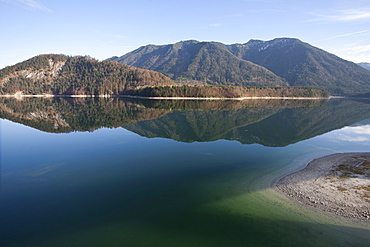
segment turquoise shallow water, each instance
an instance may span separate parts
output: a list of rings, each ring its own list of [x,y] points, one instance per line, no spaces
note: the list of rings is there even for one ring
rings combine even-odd
[[[369,104],[357,101],[353,107],[362,114],[350,124],[346,123],[330,129],[330,121],[318,120],[313,124],[306,121],[300,124],[290,121],[290,126],[283,122],[292,119],[305,119],[304,113],[319,108],[279,109],[258,121],[252,121],[248,124],[238,124],[220,139],[211,141],[201,140],[181,141],[182,130],[204,133],[211,130],[189,121],[187,126],[196,125],[192,128],[184,126],[185,119],[200,117],[196,111],[187,116],[183,111],[176,110],[157,118],[128,123],[122,127],[102,128],[88,132],[49,133],[4,119],[1,122],[0,246],[370,246],[370,225],[326,216],[302,207],[274,192],[271,188],[272,183],[285,174],[302,168],[314,158],[338,152],[368,152],[370,145],[370,121],[365,113]],[[280,137],[282,126],[287,126],[286,132],[295,128],[296,135],[288,145]],[[315,136],[306,135],[306,126],[318,129]],[[261,142],[249,143],[237,139],[247,140],[243,132]],[[179,130],[165,129],[161,123],[171,123]],[[341,107],[343,103],[332,102],[330,107]],[[266,128],[270,131],[266,137],[259,133],[266,133]],[[267,138],[275,135],[275,131],[279,132],[273,140]],[[285,143],[271,146],[266,143]],[[306,118],[314,120],[317,114]]]

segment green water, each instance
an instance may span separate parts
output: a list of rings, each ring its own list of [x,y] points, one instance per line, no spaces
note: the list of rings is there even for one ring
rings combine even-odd
[[[281,176],[304,167],[313,158],[339,152],[368,152],[370,145],[370,103],[344,100],[314,103],[265,103],[242,106],[219,105],[215,106],[183,105],[179,103],[129,102],[117,98],[104,101],[84,102],[70,100],[46,101],[39,99],[31,99],[21,102],[8,99],[1,103],[1,130],[0,233],[0,246],[370,246],[370,224],[341,219],[302,207],[274,191],[271,185]]]

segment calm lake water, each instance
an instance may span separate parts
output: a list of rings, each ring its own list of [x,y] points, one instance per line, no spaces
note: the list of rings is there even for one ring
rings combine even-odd
[[[301,169],[312,159],[337,152],[370,152],[370,101],[335,99],[327,101],[265,101],[259,100],[238,102],[182,101],[141,101],[117,99],[44,99],[36,98],[20,100],[0,98],[0,152],[1,157],[0,204],[0,246],[213,246],[370,246],[370,223],[361,223],[325,215],[298,205],[271,189],[273,183],[286,174]]]

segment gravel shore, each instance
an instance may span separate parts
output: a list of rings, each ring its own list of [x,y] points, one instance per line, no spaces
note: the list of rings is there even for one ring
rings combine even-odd
[[[294,200],[314,208],[341,216],[346,217],[370,221],[370,153],[339,153],[319,158],[312,161],[302,170],[288,175],[277,182],[276,189],[282,192]]]

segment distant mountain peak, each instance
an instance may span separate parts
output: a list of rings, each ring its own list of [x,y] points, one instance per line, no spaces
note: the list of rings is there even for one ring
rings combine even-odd
[[[286,45],[290,45],[298,41],[298,42],[302,42],[299,39],[295,38],[274,38],[276,39],[265,41],[256,39],[252,39],[247,42],[248,43],[242,44],[246,47],[252,48],[253,47],[263,46],[266,47],[272,45],[279,45],[281,46]]]
[[[364,68],[368,70],[370,70],[370,63],[366,62],[362,62],[357,64]]]
[[[280,38],[276,38],[270,41],[273,42],[286,42],[284,43],[289,42],[301,41],[297,38],[286,37],[282,37]],[[267,42],[269,42],[268,40]]]
[[[260,44],[266,42],[266,41],[255,39],[251,39],[246,43],[243,45]]]
[[[195,44],[200,43],[200,41],[194,40],[184,40],[186,41],[181,41],[177,43],[190,44]]]
[[[275,38],[271,40],[268,40],[264,41],[266,40],[255,39],[251,39],[245,44],[252,43],[280,43],[278,42],[283,43],[287,43],[291,42],[300,41],[298,38],[282,37],[278,38]]]

